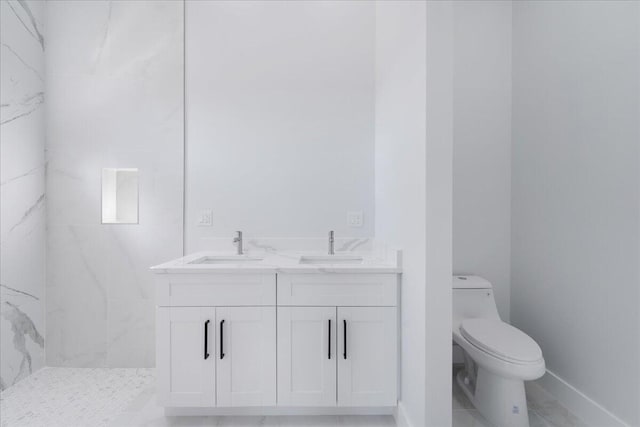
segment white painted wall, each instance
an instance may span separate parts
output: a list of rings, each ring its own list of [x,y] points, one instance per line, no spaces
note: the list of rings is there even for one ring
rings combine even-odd
[[[403,249],[403,278],[401,304],[401,384],[398,422],[400,426],[451,425],[451,377],[449,368],[451,359],[451,331],[448,327],[451,317],[451,207],[452,85],[451,81],[452,5],[448,2],[378,2],[376,6],[376,96],[375,181],[376,237]]]
[[[45,117],[44,110],[45,88],[44,82],[45,22],[44,3],[36,1],[21,1],[0,1],[0,234],[0,391],[12,385],[44,366],[45,306],[45,273],[46,216],[45,204]]]
[[[188,1],[187,5],[186,46],[187,171],[186,184],[186,252],[206,248],[203,237],[231,237],[235,230],[243,230],[246,236],[323,237],[333,228],[338,236],[372,236],[374,227],[374,161],[373,156],[374,110],[374,3],[362,1],[318,2],[218,2]],[[364,211],[365,225],[361,228],[347,228],[346,213],[351,210]],[[197,213],[204,208],[213,210],[213,227],[196,227]]]
[[[549,370],[605,409],[630,425],[640,425],[640,363],[640,262],[640,79],[640,2],[554,2],[520,1],[513,4],[513,198],[511,318],[514,324],[532,336],[541,346]],[[599,420],[588,419],[596,424],[604,425]],[[562,382],[547,380],[546,385]]]
[[[151,1],[119,2],[96,1],[47,1],[48,39],[46,65],[47,105],[47,333],[46,358],[49,366],[98,367],[155,367],[155,294],[150,266],[180,256],[182,251],[183,147],[183,7],[180,1]],[[139,169],[139,225],[101,224],[101,175],[103,167]]]
[[[401,373],[400,406],[398,420],[400,426],[425,426],[425,379],[426,347],[424,342],[426,317],[425,308],[426,289],[425,285],[426,233],[425,223],[426,207],[426,175],[425,170],[426,146],[426,4],[419,2],[379,2],[376,7],[376,79],[375,178],[376,238],[403,249],[403,269],[401,303]]]
[[[509,321],[510,286],[511,178],[511,36],[512,5],[507,1],[455,1],[454,6],[454,133],[453,189],[453,269],[456,274],[472,273],[485,277],[493,284],[497,306],[502,319]]]
[[[426,66],[426,218],[426,256],[424,263],[426,270],[426,291],[425,300],[426,332],[425,336],[426,354],[426,400],[424,405],[426,413],[425,426],[451,426],[452,388],[451,366],[452,352],[451,342],[452,296],[451,278],[452,274],[452,219],[453,135],[454,97],[453,82],[454,18],[453,1],[428,1],[427,5],[426,34],[427,45]]]

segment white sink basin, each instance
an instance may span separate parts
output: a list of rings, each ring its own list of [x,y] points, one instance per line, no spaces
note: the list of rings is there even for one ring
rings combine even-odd
[[[263,257],[243,255],[222,255],[218,256],[206,256],[195,260],[190,262],[189,264],[206,264],[210,265],[213,264],[220,265],[241,264],[245,264],[256,263],[260,262],[264,259]]]
[[[301,256],[299,262],[301,264],[361,264],[363,261],[363,257],[356,255],[308,255],[304,256]]]

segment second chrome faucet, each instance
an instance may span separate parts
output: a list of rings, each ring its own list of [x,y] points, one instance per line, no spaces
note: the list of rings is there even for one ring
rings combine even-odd
[[[237,255],[243,255],[243,235],[242,231],[236,231],[236,237],[234,237],[233,242],[236,245],[237,249]]]
[[[329,255],[333,255],[335,254],[334,245],[334,232],[332,229],[330,232],[329,230],[328,241],[328,253]]]

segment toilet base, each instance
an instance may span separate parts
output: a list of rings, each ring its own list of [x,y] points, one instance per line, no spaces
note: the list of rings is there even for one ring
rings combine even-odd
[[[500,377],[478,366],[474,392],[470,386],[464,382],[467,375],[465,370],[458,372],[456,379],[459,385],[478,411],[491,423],[497,427],[529,427],[529,423],[525,389],[523,380]]]

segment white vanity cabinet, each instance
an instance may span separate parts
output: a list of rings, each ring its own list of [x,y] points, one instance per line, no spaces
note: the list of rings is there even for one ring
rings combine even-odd
[[[216,312],[216,322],[219,336],[216,341],[217,395],[216,407],[272,406],[276,406],[276,307],[217,307]]]
[[[337,339],[337,316],[336,307],[278,307],[278,403],[287,406],[336,406],[337,380],[337,360],[338,356]]]
[[[276,406],[276,341],[275,274],[224,274],[216,275],[168,274],[159,276],[157,284],[157,350],[158,400],[160,404],[169,407],[223,407]]]
[[[278,404],[290,406],[322,406],[367,407],[395,406],[397,398],[397,274],[279,274],[278,282]]]
[[[395,406],[397,398],[397,316],[396,307],[338,307],[338,325],[340,330],[338,362],[338,379],[337,398],[338,406],[362,407],[367,406]]]
[[[396,307],[278,307],[278,404],[286,406],[344,406],[349,407],[396,406],[397,356]]]
[[[214,407],[274,406],[276,402],[276,308],[271,307],[158,307],[157,361],[159,389],[158,398],[162,405],[178,407]]]
[[[158,307],[156,319],[157,327],[156,348],[156,360],[158,380],[158,403],[167,406],[192,407],[215,406],[216,366],[214,350],[215,342],[215,308],[205,307]]]
[[[166,273],[157,275],[157,346],[158,402],[168,408],[209,408],[214,415],[219,410],[234,414],[256,413],[256,408],[263,407],[265,413],[297,413],[295,407],[308,412],[318,407],[318,413],[344,413],[345,408],[391,408],[397,404],[397,323],[398,275],[389,273],[372,274],[323,272],[305,273]]]

